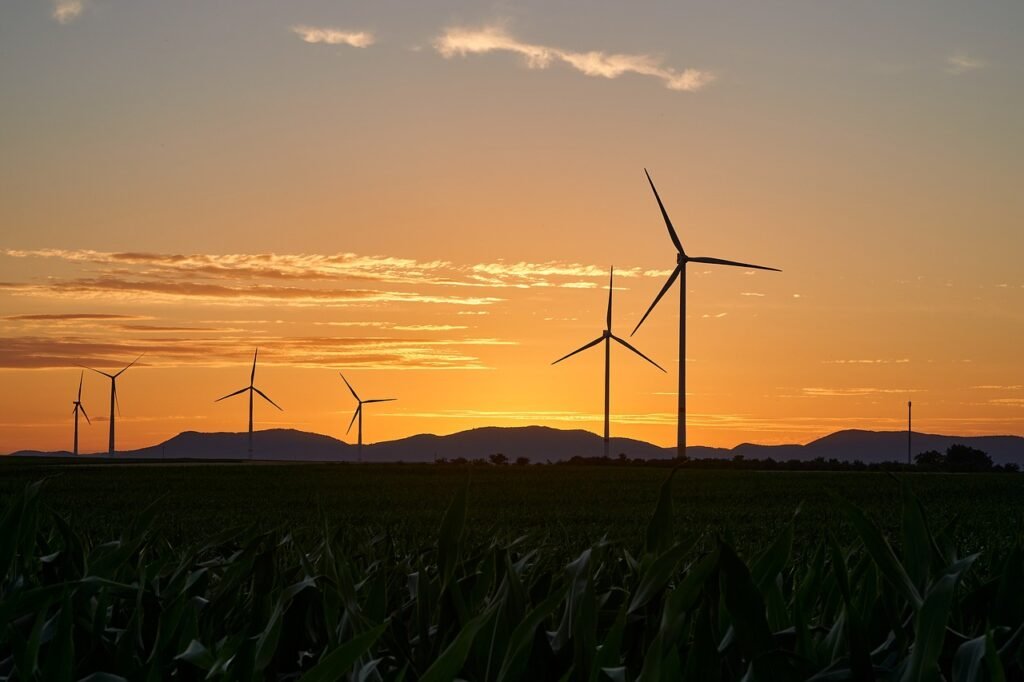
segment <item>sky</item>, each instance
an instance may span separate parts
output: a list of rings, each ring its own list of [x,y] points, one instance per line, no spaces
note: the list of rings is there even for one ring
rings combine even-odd
[[[914,401],[915,430],[952,434],[1024,434],[1024,191],[1024,5],[1017,0],[966,3],[937,1],[541,2],[453,2],[7,0],[0,9],[0,450],[70,448],[80,364],[112,372],[146,353],[119,381],[118,449],[143,447],[185,431],[244,431],[246,398],[214,399],[247,385],[253,350],[261,349],[255,384],[284,409],[257,402],[256,428],[297,428],[343,438],[355,404],[338,375],[342,370],[363,397],[398,398],[366,409],[366,442],[491,425],[602,429],[603,356],[596,348],[552,367],[550,362],[601,335],[609,269],[616,266],[614,330],[667,369],[663,374],[620,347],[612,351],[612,433],[670,446],[675,442],[678,299],[673,289],[633,337],[628,336],[675,265],[674,252],[643,171],[649,169],[688,253],[774,266],[782,273],[693,265],[688,268],[687,394],[690,444],[803,443],[842,428],[905,429],[907,400]],[[109,381],[84,372],[82,451],[106,449]]]

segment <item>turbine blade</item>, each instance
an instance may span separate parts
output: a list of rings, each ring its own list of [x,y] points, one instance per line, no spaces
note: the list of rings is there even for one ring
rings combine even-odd
[[[250,381],[250,386],[253,386],[258,352],[258,347],[254,353],[253,362]]]
[[[347,429],[346,430],[346,434],[349,433],[359,414],[361,409],[361,402],[357,407],[353,414],[353,416]]]
[[[775,268],[745,263],[709,257],[696,257],[687,259],[692,262],[730,266],[780,272],[782,270]]]
[[[354,389],[341,372],[339,374],[349,389],[353,396],[356,400],[361,402],[359,397]]]
[[[679,276],[681,271],[682,265],[677,265],[648,309],[630,334],[632,337],[640,327],[661,299]]]
[[[552,365],[557,364],[562,361],[572,356],[598,344],[606,338],[602,336],[586,344],[574,351],[566,355],[551,363]]]
[[[650,363],[662,371],[667,373],[667,371],[657,363],[626,341],[614,335],[610,336],[622,345]]]
[[[670,219],[659,195],[649,173],[644,169],[645,174],[653,191],[663,217],[671,239],[679,252],[685,256],[685,252],[681,243],[675,231]]]
[[[609,283],[606,328],[610,332],[612,325],[612,302],[613,282],[614,266],[612,266],[610,270]]]
[[[118,416],[121,416],[121,412],[117,395],[116,386],[114,382],[112,390],[114,396],[115,404]]]
[[[257,388],[253,387],[252,390],[258,394],[271,404],[281,411],[283,411],[283,409],[273,401],[265,394]]]
[[[363,401],[363,404],[370,403],[375,403],[392,401],[396,401],[398,399],[394,398],[389,398],[385,399],[371,399]]]
[[[79,403],[78,407],[79,407],[82,413],[86,418],[88,423],[91,425],[91,421],[84,407]]]
[[[250,390],[250,388],[246,387],[233,392],[215,400],[214,402],[218,402],[223,400],[227,398],[235,396]]]
[[[128,369],[139,361],[143,357],[145,353],[141,354],[134,360],[113,376],[115,377],[119,376]]]
[[[86,366],[76,363],[75,366],[92,371],[112,379],[114,378],[114,375]]]
[[[81,397],[82,387],[84,379],[84,372],[83,370],[80,374],[80,384],[78,390],[78,401],[80,401]]]

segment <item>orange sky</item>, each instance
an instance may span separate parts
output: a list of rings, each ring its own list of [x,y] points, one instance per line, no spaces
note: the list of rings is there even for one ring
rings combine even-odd
[[[195,8],[173,14],[162,4],[59,0],[0,7],[0,289],[0,450],[69,448],[79,362],[109,370],[147,353],[120,381],[119,449],[148,445],[185,430],[244,430],[246,400],[212,401],[246,384],[253,348],[261,347],[256,384],[286,410],[257,406],[257,428],[292,427],[342,437],[355,405],[337,374],[342,369],[362,395],[400,398],[367,408],[366,441],[482,426],[538,424],[600,431],[603,357],[598,348],[553,367],[548,363],[601,334],[608,266],[617,267],[615,329],[626,338],[674,265],[673,250],[642,171],[649,167],[688,253],[772,265],[782,274],[689,265],[688,378],[690,444],[805,442],[840,428],[901,429],[911,399],[919,430],[959,434],[1024,433],[1024,304],[1021,104],[1024,51],[1016,37],[1024,12],[1018,3],[993,3],[969,12],[922,2],[898,8],[835,5],[830,12],[744,3],[736,15],[706,6],[653,3],[638,13],[603,4],[580,18],[581,5],[528,3],[503,16],[455,2],[403,13],[388,4],[260,3]],[[677,297],[674,290],[630,341],[669,370],[665,376],[620,348],[612,356],[612,432],[666,445],[674,443]],[[95,424],[82,430],[83,451],[105,448],[108,388],[101,376],[88,375],[82,399]]]

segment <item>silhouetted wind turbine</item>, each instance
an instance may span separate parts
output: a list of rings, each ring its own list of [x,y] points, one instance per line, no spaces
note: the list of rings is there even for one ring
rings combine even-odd
[[[249,392],[248,429],[248,455],[251,460],[253,450],[253,410],[254,394],[258,394],[264,399],[279,410],[283,412],[283,408],[280,407],[259,389],[254,386],[254,381],[258,349],[258,347],[254,353],[253,362],[249,386],[228,394],[214,401],[218,402],[225,399],[245,392]]]
[[[358,449],[357,453],[358,461],[361,462],[363,439],[362,425],[363,423],[362,416],[363,414],[362,409],[364,404],[393,401],[398,400],[394,398],[376,399],[370,399],[364,400],[360,398],[354,389],[341,372],[339,374],[358,403],[352,419],[346,431],[346,434],[350,432],[353,424],[358,417]]]
[[[660,291],[631,334],[635,334],[657,304],[676,280],[680,278],[679,347],[678,412],[677,431],[677,457],[684,457],[686,452],[686,395],[685,391],[686,291],[686,264],[691,262],[716,265],[721,265],[780,272],[781,270],[769,267],[709,257],[692,257],[687,255],[685,251],[649,174],[645,168],[645,173],[656,199],[671,239],[677,251],[677,264]]]
[[[612,325],[612,304],[613,276],[614,268],[610,270],[606,327],[601,336],[553,362],[552,366],[574,355],[603,342],[605,347],[604,437],[604,456],[609,457],[610,390],[610,342],[614,340],[656,367],[665,373],[662,367],[624,340],[617,336],[611,331]]]
[[[79,430],[79,423],[78,416],[80,411],[83,414],[91,426],[91,422],[84,407],[81,402],[81,396],[84,377],[84,370],[80,375],[80,383],[76,399],[73,403],[74,427],[74,443],[73,454],[78,456]]]
[[[91,368],[85,368],[107,377],[111,380],[111,389],[110,406],[109,429],[108,454],[112,455],[115,454],[115,407],[118,414],[120,414],[119,405],[117,398],[116,379],[129,368],[138,362],[144,354],[142,354],[122,369],[114,374],[112,374]]]

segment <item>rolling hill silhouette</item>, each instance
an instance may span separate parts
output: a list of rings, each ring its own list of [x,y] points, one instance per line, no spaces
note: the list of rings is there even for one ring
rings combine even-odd
[[[439,458],[486,458],[492,454],[502,453],[512,461],[523,456],[534,462],[561,461],[577,456],[594,457],[603,453],[603,437],[585,430],[564,430],[538,426],[520,427],[483,427],[443,436],[424,434],[364,446],[363,459],[368,462],[431,462]],[[882,432],[844,429],[803,445],[762,445],[746,443],[730,449],[694,446],[687,449],[691,458],[730,458],[740,455],[747,459],[764,459],[809,461],[818,458],[873,463],[906,460],[906,431]],[[356,461],[357,447],[329,436],[289,429],[254,431],[254,459],[282,461]],[[116,453],[115,459],[163,459],[232,460],[247,458],[248,433],[204,433],[188,431],[152,447]],[[960,443],[986,451],[996,464],[1024,463],[1024,436],[948,436],[914,432],[913,449],[914,454],[927,450],[943,451],[951,445]],[[630,438],[611,438],[612,457],[622,453],[631,458],[668,459],[674,456],[675,447],[662,447]],[[69,452],[18,451],[11,455],[32,455],[71,456]]]

